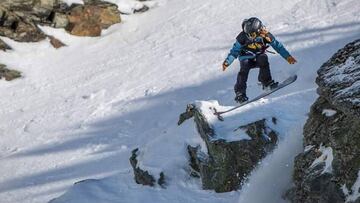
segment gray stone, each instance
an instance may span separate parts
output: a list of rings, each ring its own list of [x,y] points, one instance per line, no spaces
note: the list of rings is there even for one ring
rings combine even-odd
[[[67,14],[56,12],[53,14],[54,16],[52,20],[52,26],[56,28],[64,28],[69,24],[69,20],[68,19]]]

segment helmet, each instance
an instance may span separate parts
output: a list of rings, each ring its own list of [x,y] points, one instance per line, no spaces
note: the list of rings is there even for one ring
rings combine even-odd
[[[245,33],[250,34],[256,32],[254,33],[258,33],[263,26],[262,22],[257,18],[255,17],[251,17],[253,18],[246,19],[243,21],[242,26],[243,29]]]

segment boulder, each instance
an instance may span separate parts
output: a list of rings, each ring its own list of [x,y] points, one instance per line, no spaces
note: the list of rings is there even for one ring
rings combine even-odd
[[[0,64],[0,79],[3,78],[5,78],[6,81],[10,81],[17,78],[21,77],[21,72],[14,70],[6,68],[6,65]]]
[[[178,124],[180,125],[186,120],[193,117],[199,134],[206,146],[206,153],[202,151],[200,146],[188,146],[189,162],[191,169],[191,175],[200,177],[202,182],[203,189],[212,189],[218,192],[227,192],[240,189],[242,184],[250,173],[265,156],[274,149],[277,143],[278,137],[277,133],[269,127],[269,121],[274,126],[276,122],[276,118],[262,119],[244,125],[236,126],[232,126],[233,132],[238,132],[242,131],[246,136],[237,140],[230,141],[223,138],[224,136],[218,134],[216,129],[209,123],[207,118],[200,108],[195,104],[190,104],[184,113],[180,115]]]
[[[121,22],[120,13],[117,8],[117,5],[111,3],[99,1],[88,1],[83,5],[77,5],[72,8],[68,16],[69,23],[66,29],[71,34],[79,36],[92,36],[92,37],[101,35],[101,30],[106,29],[112,25]]]
[[[3,36],[8,37],[16,41],[23,42],[36,42],[42,40],[46,38],[46,36],[37,26],[31,19],[25,18],[20,15],[19,14],[8,9],[4,7],[0,6],[0,35]]]
[[[287,196],[293,203],[308,203],[317,202],[321,203],[360,202],[360,112],[360,40],[356,40],[342,48],[320,67],[316,81],[319,86],[317,90],[319,97],[312,106],[308,119],[304,127],[304,152],[298,155],[295,160],[295,166],[293,175],[294,187],[288,191]]]

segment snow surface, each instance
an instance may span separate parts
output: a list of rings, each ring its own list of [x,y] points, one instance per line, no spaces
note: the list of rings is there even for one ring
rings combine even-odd
[[[159,0],[156,7],[145,13],[137,15],[122,15],[123,23],[110,27],[101,37],[83,38],[69,35],[62,30],[42,27],[45,32],[59,38],[69,46],[56,50],[46,41],[35,43],[18,43],[2,37],[15,50],[0,53],[0,62],[24,72],[24,78],[10,82],[0,80],[0,136],[0,202],[46,202],[67,192],[57,202],[253,202],[282,203],[281,195],[291,183],[293,157],[302,150],[302,127],[307,117],[310,106],[316,98],[315,85],[316,70],[336,51],[347,43],[360,37],[359,0],[327,0],[323,1],[303,0],[286,1],[262,0],[245,0],[241,2],[233,0],[182,0]],[[278,148],[259,165],[241,191],[219,194],[201,189],[201,181],[189,177],[186,152],[186,144],[202,144],[193,123],[188,121],[178,128],[176,124],[179,113],[183,112],[187,104],[199,100],[218,100],[221,105],[234,105],[233,86],[239,66],[237,61],[225,72],[221,72],[221,64],[239,31],[242,19],[257,15],[298,60],[298,64],[290,66],[279,55],[269,55],[274,78],[280,80],[296,72],[299,77],[294,84],[266,98],[230,114],[225,118],[229,123],[236,122],[235,116],[241,115],[239,124],[262,117],[278,117],[277,129],[282,136]],[[162,170],[168,178],[167,189],[138,186],[133,179],[133,173],[128,160],[132,149],[140,147],[141,165],[155,175]],[[248,97],[254,97],[262,91],[257,85],[257,71],[253,70],[248,79]],[[74,185],[73,183],[85,179],[99,179]]]

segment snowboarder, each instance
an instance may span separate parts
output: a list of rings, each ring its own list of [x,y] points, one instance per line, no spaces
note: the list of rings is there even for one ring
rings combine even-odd
[[[293,64],[297,62],[295,58],[289,54],[289,53],[281,43],[275,39],[275,38],[271,33],[267,31],[265,27],[259,19],[255,17],[243,20],[242,27],[242,32],[237,36],[236,41],[222,65],[223,71],[225,71],[237,57],[240,62],[240,69],[234,89],[236,95],[235,100],[237,102],[242,103],[248,100],[246,93],[247,82],[249,70],[256,67],[260,68],[259,72],[258,79],[262,84],[264,89],[272,89],[278,87],[278,82],[276,82],[272,79],[270,69],[268,58],[266,54],[266,49],[269,47],[268,44],[285,59],[286,59],[289,64]]]

